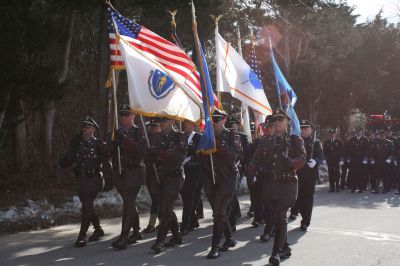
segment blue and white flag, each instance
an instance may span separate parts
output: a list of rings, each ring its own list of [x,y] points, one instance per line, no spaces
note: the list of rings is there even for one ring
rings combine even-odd
[[[276,62],[273,51],[271,41],[270,42],[270,54],[275,76],[277,92],[278,96],[280,99],[281,106],[288,114],[291,120],[291,134],[299,136],[301,135],[300,125],[299,120],[295,111],[294,107],[297,101],[297,96],[294,91],[290,85],[287,81]]]

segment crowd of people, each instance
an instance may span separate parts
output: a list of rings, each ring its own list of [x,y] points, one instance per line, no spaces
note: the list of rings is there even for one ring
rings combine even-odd
[[[96,241],[105,235],[94,207],[94,201],[99,191],[112,189],[115,185],[123,200],[123,210],[120,236],[110,244],[114,248],[120,250],[144,238],[142,234],[156,232],[157,236],[151,248],[156,253],[164,252],[165,247],[172,247],[182,244],[184,236],[199,227],[199,220],[204,217],[201,195],[204,190],[213,212],[213,222],[211,248],[206,258],[213,259],[220,257],[220,251],[226,251],[235,246],[236,219],[241,216],[238,194],[239,180],[245,177],[250,193],[251,206],[246,215],[253,217],[252,226],[257,227],[264,225],[264,230],[259,240],[266,242],[274,238],[272,253],[269,262],[273,265],[279,265],[280,261],[291,257],[291,249],[287,240],[287,216],[290,210],[289,219],[294,220],[300,214],[302,218],[300,229],[305,232],[311,221],[315,188],[319,175],[319,165],[325,163],[328,167],[330,192],[338,192],[346,188],[362,193],[367,187],[369,181],[373,193],[378,193],[381,179],[383,182],[383,193],[389,192],[392,186],[398,187],[397,177],[398,173],[399,141],[393,138],[391,131],[370,132],[363,135],[359,128],[352,136],[345,134],[343,141],[337,137],[336,129],[329,130],[330,138],[323,143],[316,138],[313,124],[306,120],[301,121],[301,137],[290,133],[290,118],[284,110],[278,108],[265,120],[265,134],[250,143],[246,135],[238,131],[240,122],[223,111],[217,110],[212,114],[217,150],[210,156],[197,152],[202,133],[196,131],[196,125],[190,121],[182,121],[182,131],[177,129],[176,121],[165,117],[153,117],[141,127],[135,125],[135,115],[128,104],[119,107],[119,127],[108,142],[97,139],[94,134],[99,127],[91,117],[83,119],[81,133],[72,139],[70,148],[61,161],[62,169],[73,165],[77,181],[78,195],[82,203],[81,227],[75,247],[83,247],[87,244],[87,232],[92,223],[95,230],[88,240]],[[147,186],[151,199],[150,217],[146,228],[140,232],[140,223],[136,203],[138,193],[143,185]],[[180,224],[174,211],[175,203],[180,194],[183,208]],[[169,231],[173,235],[166,241]],[[221,245],[222,238],[226,239]]]

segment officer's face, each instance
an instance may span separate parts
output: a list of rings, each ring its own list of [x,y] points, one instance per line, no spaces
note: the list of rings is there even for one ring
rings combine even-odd
[[[195,127],[195,124],[193,122],[186,120],[182,123],[182,127],[184,131],[184,132],[189,133],[193,132]]]
[[[94,127],[88,126],[83,126],[82,129],[82,134],[84,138],[88,138],[94,135],[94,134],[96,130]]]
[[[120,114],[120,122],[123,127],[127,127],[131,126],[134,122],[135,118],[135,115],[130,113],[126,113],[124,114]]]
[[[330,138],[332,139],[336,138],[336,133],[330,132]]]
[[[312,132],[312,128],[310,127],[302,127],[301,130],[301,134],[302,138],[307,138],[311,136]]]
[[[289,121],[288,119],[284,117],[279,117],[279,116],[274,119],[274,132],[279,134],[280,133],[286,132],[287,130],[288,125]]]

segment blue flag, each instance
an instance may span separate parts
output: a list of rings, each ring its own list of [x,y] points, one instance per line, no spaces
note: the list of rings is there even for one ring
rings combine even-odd
[[[291,134],[299,136],[301,135],[300,124],[299,120],[295,111],[294,107],[297,101],[297,96],[292,88],[285,78],[278,65],[275,60],[272,47],[271,40],[270,43],[270,52],[272,64],[273,66],[276,83],[277,93],[280,100],[281,106],[288,114],[291,120]]]
[[[196,53],[198,69],[200,74],[201,88],[202,94],[205,125],[204,131],[198,145],[198,151],[204,154],[210,154],[216,151],[216,143],[213,122],[211,114],[212,114],[214,106],[214,96],[208,68],[200,40],[199,39],[197,31],[197,23],[193,20],[193,28],[195,47],[195,53]]]

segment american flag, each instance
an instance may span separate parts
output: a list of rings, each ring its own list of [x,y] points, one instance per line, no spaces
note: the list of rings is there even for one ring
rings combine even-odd
[[[141,52],[150,60],[155,61],[168,70],[181,78],[194,96],[202,103],[202,97],[200,83],[200,77],[196,69],[195,65],[186,53],[179,47],[144,27],[123,16],[109,5],[108,10],[109,38],[111,53],[111,65],[113,69],[124,69],[124,64],[118,44],[117,35],[119,35],[126,41]]]
[[[261,82],[262,82],[262,78],[261,73],[259,67],[259,63],[256,56],[255,49],[253,41],[251,41],[250,46],[250,52],[248,56],[247,61],[252,70],[254,71]],[[257,132],[257,136],[261,136],[265,135],[265,130],[261,124],[262,122],[263,124],[265,120],[265,116],[258,112],[253,110],[254,111],[256,132]]]

